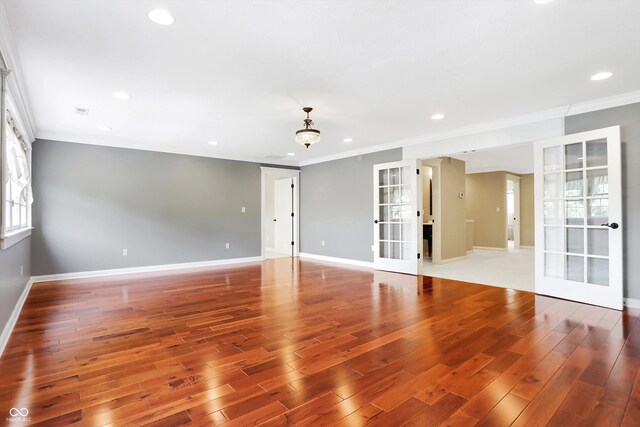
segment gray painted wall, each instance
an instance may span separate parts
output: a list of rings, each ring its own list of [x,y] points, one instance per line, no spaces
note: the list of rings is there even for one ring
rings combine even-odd
[[[253,163],[43,140],[34,143],[33,162],[33,185],[34,191],[32,251],[33,275],[41,275],[256,256],[260,256],[260,164]],[[128,249],[128,257],[121,256],[124,248]],[[225,242],[230,242],[230,249],[225,249]],[[246,207],[246,213],[241,213],[241,207]]]
[[[567,117],[565,119],[565,135],[617,125],[621,125],[622,157],[623,220],[621,224],[624,242],[624,259],[625,297],[640,299],[640,283],[638,279],[640,275],[640,207],[640,171],[638,167],[640,163],[640,103]]]
[[[31,238],[26,238],[8,249],[0,252],[0,333],[2,332],[22,293],[28,281],[31,274],[30,250],[31,244]],[[21,277],[21,266],[24,266],[24,272]]]
[[[364,261],[374,261],[371,247],[373,240],[373,164],[402,160],[402,149],[395,149],[364,155],[361,161],[354,157],[301,167],[300,176],[300,248],[301,252]],[[326,246],[320,245],[323,239]]]

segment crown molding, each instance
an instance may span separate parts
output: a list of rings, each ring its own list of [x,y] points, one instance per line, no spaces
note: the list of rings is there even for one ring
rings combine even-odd
[[[30,104],[19,57],[11,31],[4,1],[0,1],[0,53],[7,69],[12,70],[7,80],[8,90],[12,97],[24,131],[30,143],[34,141],[37,133],[37,129]]]
[[[121,149],[154,152],[159,153],[183,155],[223,160],[228,160],[246,162],[264,165],[274,165],[292,167],[296,167],[298,162],[285,160],[277,161],[270,159],[263,159],[259,157],[227,155],[215,153],[210,155],[204,152],[175,149],[158,149],[154,147],[144,146],[133,147],[123,144],[116,143],[111,140],[86,138],[81,140],[54,133],[39,133],[36,138],[44,143],[48,141],[61,142]]]
[[[569,104],[554,108],[512,117],[470,125],[446,131],[437,132],[368,147],[346,151],[330,155],[318,157],[298,162],[298,166],[304,166],[387,150],[420,144],[429,143],[486,132],[520,126],[533,123],[616,107],[640,102],[640,90],[574,104]]]

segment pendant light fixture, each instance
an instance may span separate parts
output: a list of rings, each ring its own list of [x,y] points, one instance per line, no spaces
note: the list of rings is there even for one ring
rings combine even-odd
[[[303,110],[308,116],[303,121],[305,128],[297,131],[295,139],[298,144],[308,147],[320,141],[320,131],[316,129],[312,129],[311,126],[315,123],[310,119],[309,114],[314,108],[308,107],[304,107]]]

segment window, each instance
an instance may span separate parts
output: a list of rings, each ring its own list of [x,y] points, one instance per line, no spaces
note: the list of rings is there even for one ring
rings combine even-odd
[[[6,119],[5,146],[4,153],[6,166],[3,179],[4,185],[3,199],[4,197],[3,236],[21,231],[30,227],[31,184],[30,161],[29,157],[30,147],[19,132],[11,114],[7,110]]]
[[[15,112],[15,105],[6,85],[6,78],[8,74],[2,69],[2,90],[0,94],[0,114],[0,176],[1,180],[0,191],[0,248],[5,249],[9,247],[30,235],[32,194],[31,185],[31,144],[24,136],[19,116]]]

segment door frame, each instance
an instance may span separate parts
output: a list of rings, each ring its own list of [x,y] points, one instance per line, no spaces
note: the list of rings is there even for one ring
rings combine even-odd
[[[294,226],[293,239],[294,243],[293,248],[293,257],[299,256],[299,249],[300,245],[299,238],[299,179],[300,169],[293,169],[270,167],[261,166],[261,214],[260,219],[261,241],[261,257],[264,261],[265,257],[266,241],[265,236],[266,228],[265,230],[266,210],[266,189],[267,177],[270,176],[281,178],[292,178],[294,186],[293,193],[293,199]]]
[[[507,182],[512,181],[514,185],[514,215],[515,217],[513,225],[514,239],[514,249],[519,249],[521,245],[520,236],[521,231],[520,220],[521,216],[520,197],[520,181],[521,177],[510,173],[506,173],[505,177]],[[507,216],[507,222],[505,226],[507,227],[507,236],[506,247],[508,251],[508,213],[509,215],[508,206],[508,200],[506,204]],[[506,193],[505,196],[506,199]]]

